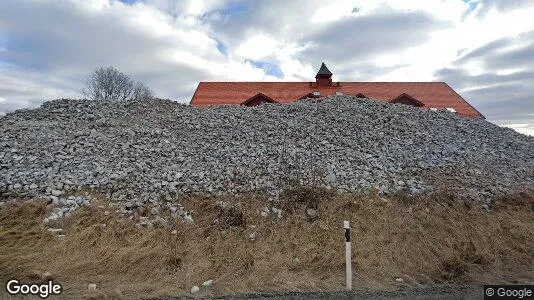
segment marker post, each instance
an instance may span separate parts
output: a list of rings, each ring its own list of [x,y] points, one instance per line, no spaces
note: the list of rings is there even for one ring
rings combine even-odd
[[[347,291],[351,291],[352,289],[352,277],[351,256],[351,249],[350,232],[350,228],[349,221],[344,221],[345,236],[346,260],[346,287]]]

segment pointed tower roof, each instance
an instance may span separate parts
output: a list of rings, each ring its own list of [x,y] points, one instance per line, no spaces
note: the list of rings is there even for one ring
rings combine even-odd
[[[324,62],[323,62],[316,76],[331,76],[333,75],[326,66]]]

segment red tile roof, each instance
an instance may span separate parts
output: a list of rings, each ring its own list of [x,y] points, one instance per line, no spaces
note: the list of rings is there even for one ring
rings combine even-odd
[[[292,103],[313,92],[320,91],[321,97],[333,95],[340,91],[345,95],[355,95],[362,94],[371,99],[382,101],[391,101],[404,93],[422,103],[422,109],[437,108],[437,109],[454,108],[461,115],[474,118],[483,116],[448,85],[443,82],[346,82],[334,83],[330,86],[318,85],[314,82],[200,82],[191,101],[191,105],[198,107],[229,105],[239,105],[260,93],[280,103]]]

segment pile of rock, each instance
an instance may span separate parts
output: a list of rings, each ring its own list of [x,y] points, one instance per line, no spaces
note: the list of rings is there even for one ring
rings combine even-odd
[[[67,217],[74,213],[78,208],[85,207],[90,207],[91,205],[90,198],[85,196],[70,196],[66,199],[62,198],[57,198],[57,196],[49,196],[49,199],[54,199],[48,202],[54,206],[52,210],[50,215],[44,219],[43,223],[47,224],[51,221],[57,220],[63,217]]]
[[[113,102],[75,100],[57,100],[45,103],[38,109],[16,111],[0,118],[0,198],[24,196],[43,196],[60,206],[53,213],[58,216],[70,213],[72,208],[87,205],[90,199],[69,198],[74,192],[84,189],[97,189],[113,200],[123,203],[125,211],[136,205],[163,205],[181,195],[201,194],[216,195],[234,195],[248,193],[264,193],[275,199],[282,189],[297,185],[309,185],[356,193],[375,191],[383,195],[401,191],[411,194],[431,193],[440,190],[455,191],[459,196],[483,200],[534,188],[534,139],[480,119],[468,119],[446,111],[423,111],[417,108],[345,96],[335,96],[327,99],[301,101],[291,105],[265,105],[258,107],[225,107],[198,109],[170,101],[156,100]]]

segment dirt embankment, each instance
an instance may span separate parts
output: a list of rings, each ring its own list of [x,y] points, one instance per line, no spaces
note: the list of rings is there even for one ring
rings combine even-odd
[[[219,296],[242,293],[333,290],[343,290],[345,280],[343,219],[352,223],[354,282],[356,288],[392,289],[397,287],[442,284],[524,283],[534,281],[534,197],[527,195],[498,199],[489,212],[477,205],[443,196],[421,198],[365,196],[341,196],[318,191],[301,191],[286,197],[282,216],[274,214],[264,217],[260,213],[266,201],[254,198],[182,198],[179,202],[191,212],[194,222],[177,221],[161,228],[137,229],[131,221],[122,217],[96,196],[94,205],[77,211],[69,218],[57,221],[52,227],[63,228],[62,238],[43,227],[42,220],[50,209],[40,202],[29,202],[22,204],[7,204],[0,208],[0,279],[3,293],[8,279],[15,278],[27,282],[39,282],[46,271],[54,281],[63,285],[64,293],[58,298],[141,298],[171,295],[188,295],[191,287],[210,279],[214,281],[211,289],[201,289],[199,296]],[[97,284],[97,291],[87,291],[90,283]],[[305,214],[308,208],[314,209],[317,215]],[[146,211],[136,211],[140,215],[151,213]]]

